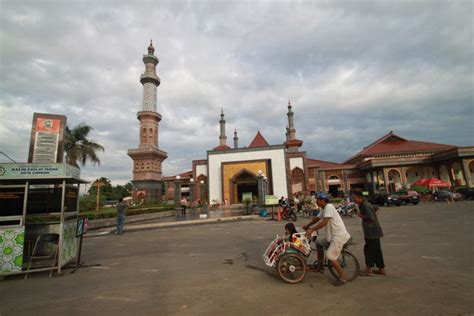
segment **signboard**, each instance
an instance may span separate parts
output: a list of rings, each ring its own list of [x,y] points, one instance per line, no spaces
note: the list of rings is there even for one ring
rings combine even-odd
[[[66,186],[65,199],[65,212],[74,212],[77,210],[78,192],[78,187],[76,187]]]
[[[55,163],[63,161],[64,151],[64,134],[66,123],[66,117],[62,115],[45,114],[39,113],[34,113],[33,117],[32,128],[30,143],[30,149],[28,161],[30,163]]]
[[[265,198],[265,205],[278,205],[279,203],[279,198],[277,196],[271,195],[266,195]]]
[[[88,229],[88,219],[86,218],[81,218],[77,220],[76,237],[79,237],[86,233]]]
[[[0,188],[0,216],[21,216],[23,213],[24,200],[25,188]]]
[[[245,192],[247,193],[242,193],[242,201],[248,200],[252,201],[252,193],[250,192]]]
[[[78,168],[65,164],[61,163],[53,164],[32,164],[22,163],[18,164],[12,163],[0,163],[0,180],[12,179],[31,178],[44,178],[65,177],[80,178],[80,171]]]

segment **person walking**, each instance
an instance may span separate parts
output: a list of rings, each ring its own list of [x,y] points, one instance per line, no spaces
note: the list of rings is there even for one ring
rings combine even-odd
[[[117,211],[117,225],[116,234],[119,235],[123,234],[123,229],[125,221],[126,209],[128,205],[123,200],[123,198],[121,198],[120,197],[119,202],[116,207]]]
[[[186,210],[188,201],[187,201],[186,197],[183,196],[180,202],[181,207],[182,211],[182,216],[185,217],[186,217]]]
[[[354,201],[359,207],[359,212],[358,216],[362,218],[362,225],[365,239],[364,252],[366,267],[365,272],[361,272],[360,276],[371,276],[373,273],[382,275],[386,275],[383,255],[380,240],[383,236],[383,232],[376,213],[376,209],[363,197],[362,189],[355,189],[352,195]],[[379,269],[373,270],[373,269],[375,265]]]

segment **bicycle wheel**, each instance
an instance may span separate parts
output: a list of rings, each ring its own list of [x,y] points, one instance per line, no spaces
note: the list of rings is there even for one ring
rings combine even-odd
[[[292,212],[290,216],[293,221],[297,221],[297,217],[296,213]]]
[[[277,264],[277,273],[284,281],[288,283],[295,284],[300,282],[304,279],[306,272],[307,268],[305,260],[300,256],[296,254],[292,253],[287,253],[280,258]]]
[[[285,211],[284,210],[281,214],[282,219],[284,220],[288,220],[289,219],[288,214],[289,213]]]
[[[338,261],[343,270],[344,270],[347,281],[351,281],[357,278],[359,274],[360,270],[360,265],[357,259],[354,255],[344,249],[339,256]],[[336,270],[328,259],[328,267],[331,274],[338,280],[339,276]]]

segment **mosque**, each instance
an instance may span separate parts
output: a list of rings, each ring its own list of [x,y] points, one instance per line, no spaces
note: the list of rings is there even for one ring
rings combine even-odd
[[[133,172],[134,200],[174,199],[176,180],[180,183],[180,194],[190,196],[192,200],[203,199],[210,203],[225,204],[241,203],[244,192],[256,196],[260,194],[259,179],[263,181],[264,190],[266,194],[286,197],[301,193],[306,194],[322,191],[335,195],[359,187],[371,192],[393,192],[403,187],[408,188],[415,182],[423,178],[437,178],[451,183],[452,187],[473,186],[474,172],[474,146],[463,147],[406,139],[390,131],[341,163],[332,162],[309,158],[305,151],[299,150],[304,141],[297,138],[292,104],[288,101],[286,139],[282,144],[270,145],[259,130],[248,146],[239,146],[237,131],[234,132],[232,148],[227,143],[225,114],[221,112],[219,122],[220,126],[219,145],[207,151],[206,160],[192,160],[192,169],[181,174],[167,177],[162,176],[161,165],[168,155],[158,147],[158,125],[162,117],[157,111],[156,93],[160,80],[156,73],[157,59],[151,42],[147,54],[143,56],[145,72],[140,79],[143,86],[143,108],[137,115],[140,125],[139,145],[137,149],[129,149],[128,154],[134,162]]]

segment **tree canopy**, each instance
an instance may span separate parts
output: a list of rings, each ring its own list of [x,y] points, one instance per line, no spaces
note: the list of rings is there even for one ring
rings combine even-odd
[[[88,139],[89,134],[93,129],[92,127],[83,122],[78,124],[72,130],[66,125],[65,141],[64,148],[66,155],[66,162],[71,165],[79,167],[79,163],[83,167],[89,160],[93,165],[100,164],[100,160],[97,154],[100,151],[105,151],[104,147],[93,140]]]

